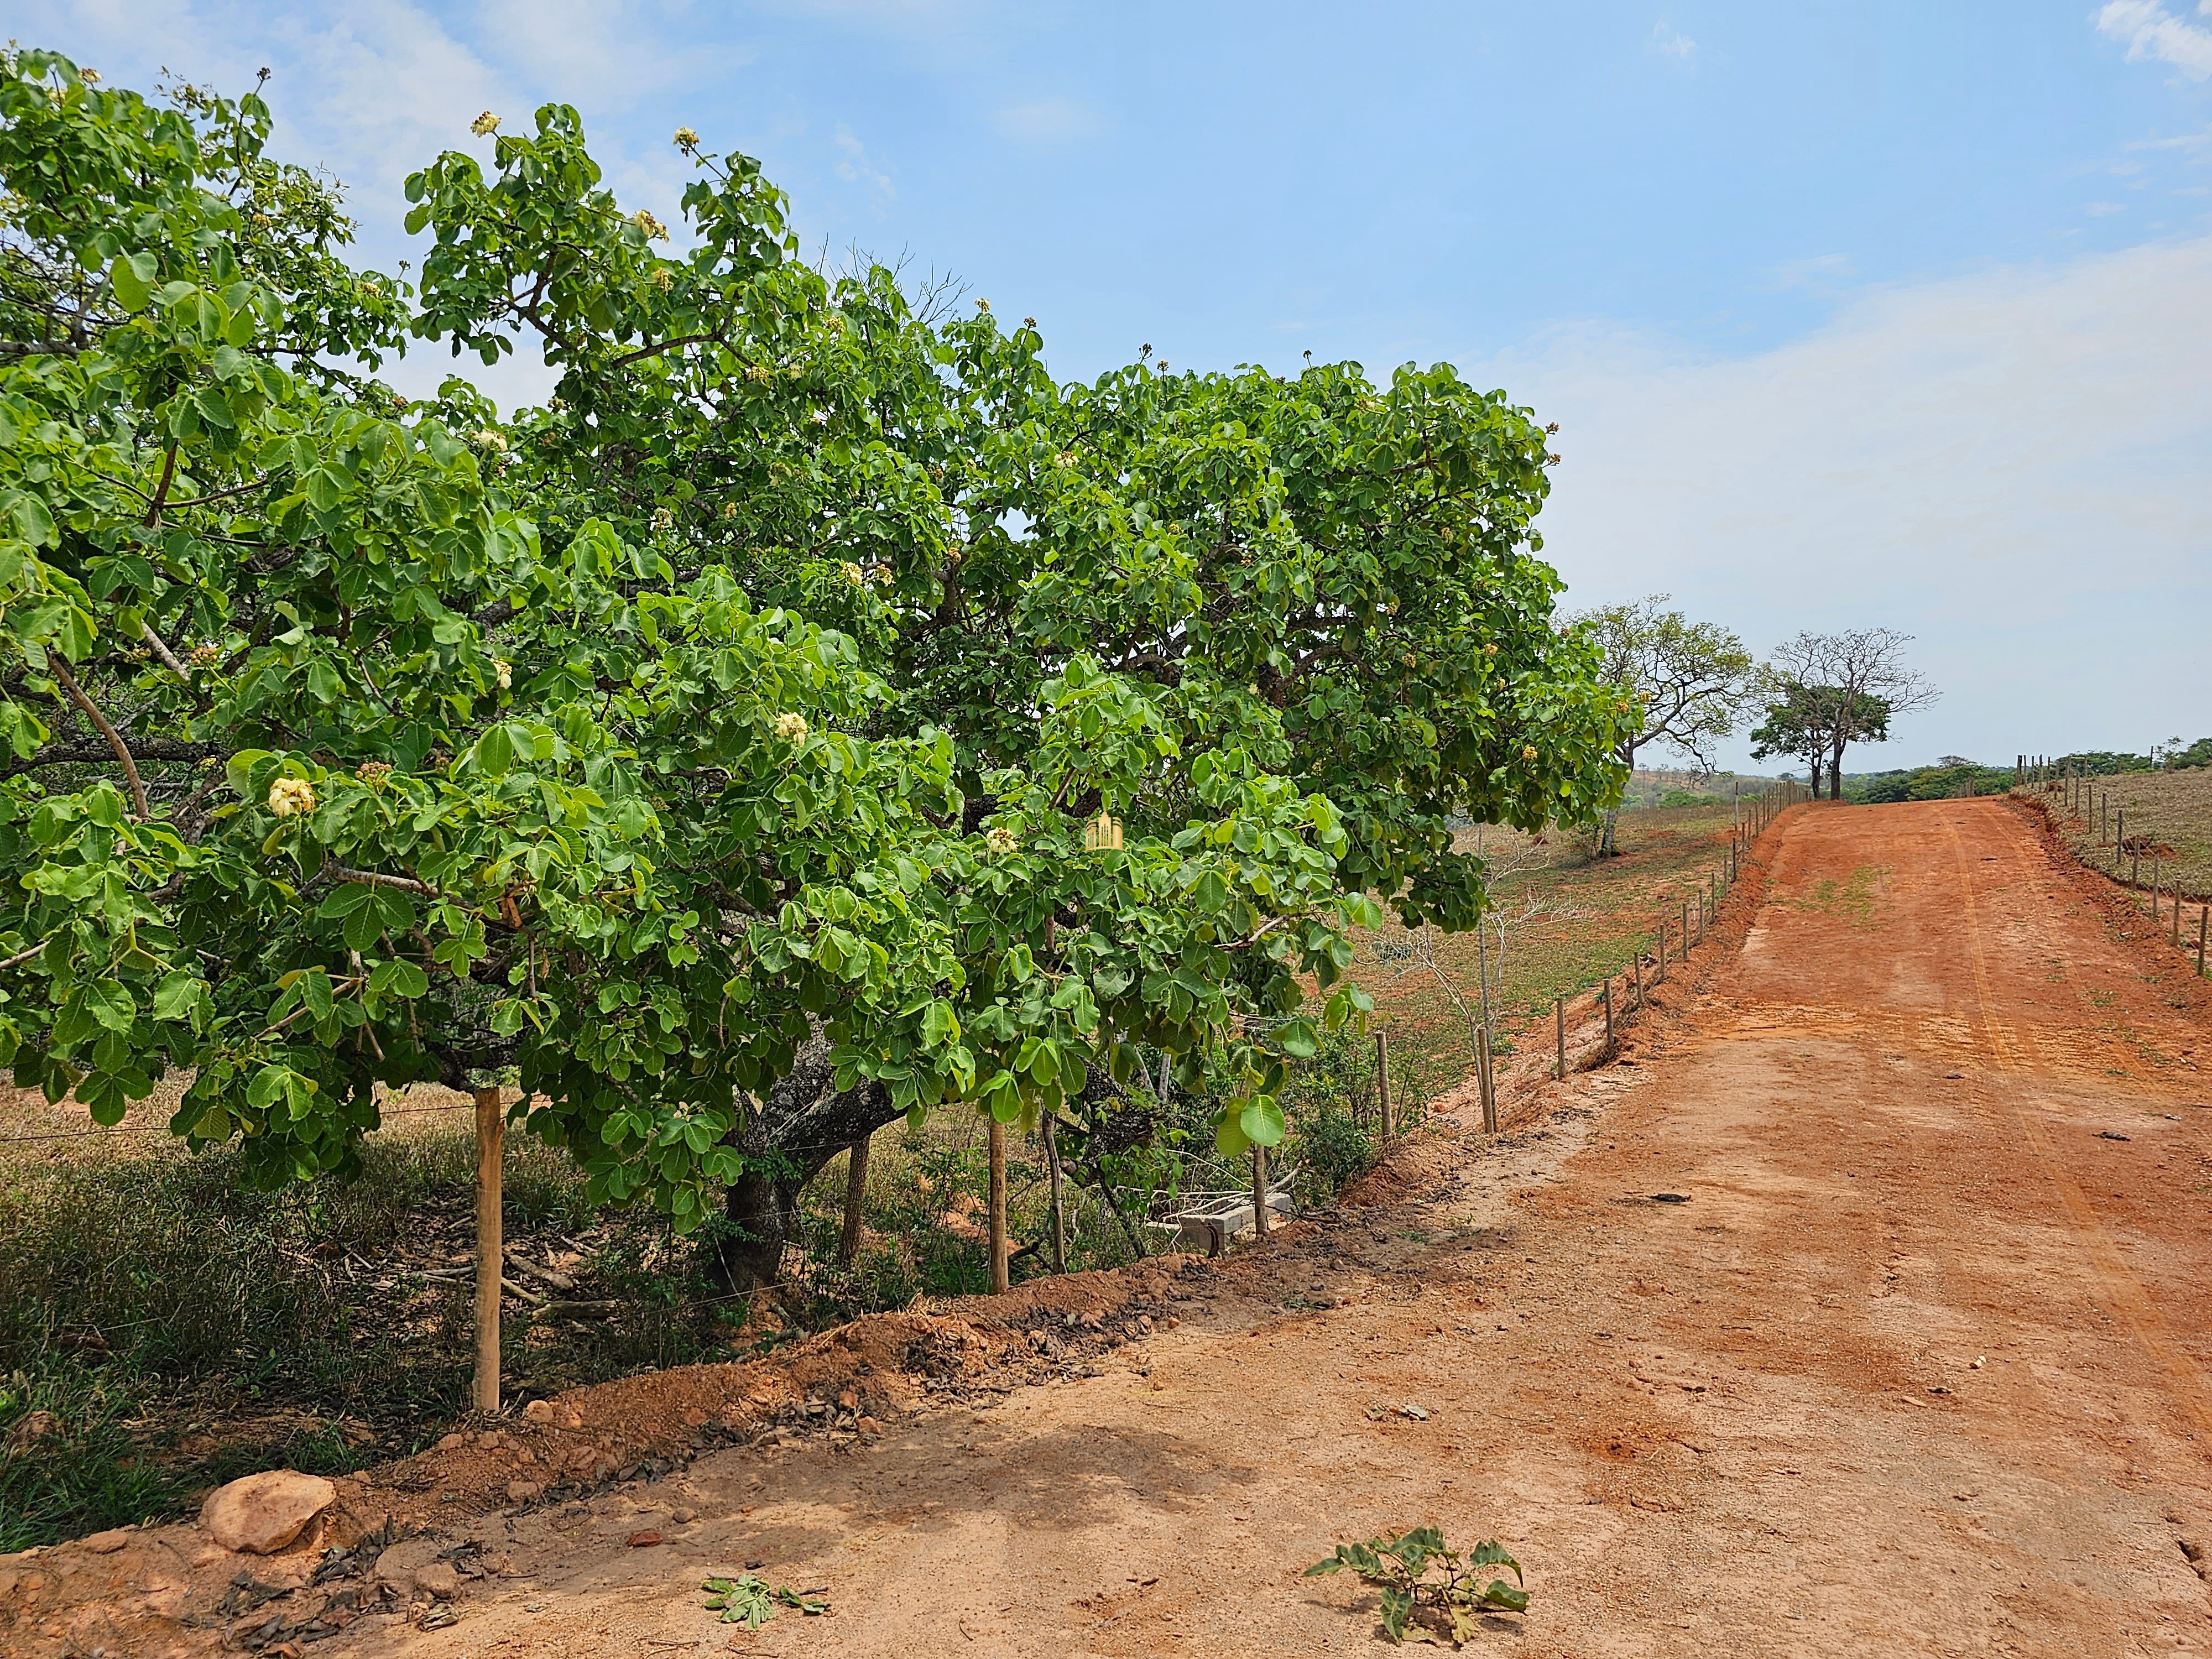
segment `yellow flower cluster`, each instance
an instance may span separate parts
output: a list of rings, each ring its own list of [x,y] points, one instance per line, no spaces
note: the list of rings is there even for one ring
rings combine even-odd
[[[501,118],[489,111],[485,111],[472,121],[471,130],[477,137],[488,136],[495,132],[500,125]]]
[[[699,142],[699,135],[687,125],[678,128],[673,136],[673,143],[678,149],[689,150],[696,147]]]
[[[985,843],[988,851],[994,855],[1001,855],[1012,852],[1016,847],[1016,838],[1012,831],[1003,826],[994,826],[985,835]]]
[[[794,745],[803,744],[808,736],[809,727],[805,717],[794,712],[786,712],[778,715],[774,724],[775,733],[780,738]]]
[[[648,210],[641,209],[631,216],[631,222],[647,240],[669,240],[669,229]]]
[[[268,797],[270,811],[281,818],[313,811],[316,803],[316,798],[311,783],[306,779],[281,777],[271,782]]]

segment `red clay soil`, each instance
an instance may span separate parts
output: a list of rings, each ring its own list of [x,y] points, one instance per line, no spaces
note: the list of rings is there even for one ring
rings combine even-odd
[[[1628,1036],[1619,1061],[1509,1096],[1508,1132],[1492,1140],[1447,1118],[1406,1143],[1346,1205],[1214,1266],[1182,1260],[849,1328],[775,1364],[641,1377],[561,1401],[565,1416],[353,1481],[327,1536],[270,1561],[225,1555],[190,1527],[164,1527],[0,1559],[0,1653],[484,1656],[1310,1654],[1369,1650],[1378,1639],[1376,1597],[1349,1578],[1299,1576],[1338,1540],[1432,1521],[1455,1541],[1500,1535],[1524,1563],[1534,1600],[1525,1619],[1495,1616],[1469,1646],[1517,1655],[2155,1654],[2212,1648],[2203,1555],[2212,1541],[2212,996],[2118,899],[1999,799],[1796,810],[1768,833],[1712,940]],[[771,1581],[826,1595],[830,1612],[744,1632],[705,1610],[701,1579],[753,1566]]]

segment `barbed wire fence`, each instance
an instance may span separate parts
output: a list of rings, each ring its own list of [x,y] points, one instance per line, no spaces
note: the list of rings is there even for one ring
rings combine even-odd
[[[2187,902],[2172,847],[2142,823],[2148,812],[2140,802],[2114,802],[2113,781],[2120,778],[2158,775],[2157,772],[2096,772],[2076,758],[2022,754],[2016,762],[2014,791],[2034,803],[2057,829],[2062,823],[2079,823],[2100,855],[2097,862],[2083,864],[2142,898],[2156,938],[2163,927],[2171,947],[2187,954],[2193,949],[2197,976],[2207,976],[2208,944],[2212,942],[2212,902],[2202,898],[2196,902],[2193,941],[2185,921]],[[2128,830],[2127,815],[2131,805],[2138,815],[2136,832]],[[2111,868],[2104,869],[2102,853],[2110,847]]]

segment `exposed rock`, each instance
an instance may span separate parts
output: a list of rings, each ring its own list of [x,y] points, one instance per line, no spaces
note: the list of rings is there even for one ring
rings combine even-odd
[[[544,1489],[542,1483],[519,1479],[507,1482],[505,1493],[511,1503],[523,1504],[533,1501],[542,1495]]]
[[[108,1529],[89,1535],[82,1540],[82,1548],[92,1553],[104,1555],[118,1552],[129,1540],[133,1528],[125,1527]]]
[[[404,1591],[413,1585],[416,1572],[434,1560],[441,1547],[441,1540],[432,1536],[418,1536],[392,1544],[379,1553],[373,1573],[376,1582]]]
[[[201,1524],[216,1543],[228,1550],[270,1555],[292,1543],[337,1498],[336,1487],[327,1480],[287,1469],[248,1475],[216,1489],[202,1506]]]
[[[441,1451],[451,1451],[461,1449],[468,1443],[469,1437],[463,1432],[454,1431],[441,1437],[436,1443],[436,1449]]]
[[[524,1407],[523,1415],[529,1421],[543,1424],[555,1424],[560,1414],[552,1401],[540,1399],[532,1401]]]
[[[435,1601],[447,1601],[458,1593],[459,1582],[456,1571],[451,1564],[441,1560],[433,1560],[416,1569],[412,1576],[413,1589]]]

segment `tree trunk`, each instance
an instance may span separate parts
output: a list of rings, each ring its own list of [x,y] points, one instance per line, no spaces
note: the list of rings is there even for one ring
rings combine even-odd
[[[988,1244],[990,1289],[994,1294],[1004,1295],[1011,1290],[1006,1208],[1006,1170],[1007,1144],[1006,1125],[994,1115],[988,1124]]]
[[[1066,1273],[1066,1231],[1063,1201],[1063,1176],[1056,1138],[1057,1113],[1048,1111],[1043,1116],[1040,1132],[1048,1164],[1049,1182],[1049,1259],[1055,1275]]]
[[[849,1268],[856,1257],[863,1222],[871,1139],[866,1136],[854,1142],[849,1153],[848,1184],[844,1215],[837,1259],[839,1267]]]
[[[1601,831],[1596,855],[1601,858],[1615,855],[1615,830],[1620,812],[1618,808],[1608,808],[1603,815]]]
[[[724,1291],[744,1291],[773,1283],[779,1278],[785,1247],[799,1241],[799,1198],[806,1185],[834,1156],[901,1115],[879,1083],[866,1082],[848,1091],[836,1091],[828,1042],[818,1036],[800,1049],[790,1073],[770,1088],[765,1099],[742,1119],[728,1142],[747,1159],[747,1169],[727,1190],[725,1206],[729,1229],[714,1242],[714,1275]]]
[[[501,1348],[501,1319],[503,1264],[502,1091],[496,1086],[474,1090],[476,1147],[476,1294],[475,1365],[471,1403],[477,1412],[490,1413],[500,1409]]]

